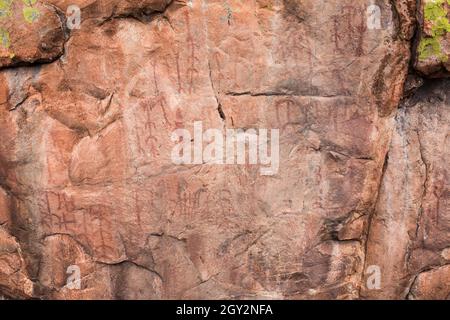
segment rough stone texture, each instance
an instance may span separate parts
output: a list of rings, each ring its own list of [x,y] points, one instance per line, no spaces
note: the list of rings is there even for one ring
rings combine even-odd
[[[450,294],[449,279],[450,275],[448,267],[448,249],[450,242],[450,190],[448,169],[450,152],[449,143],[450,117],[450,81],[434,81],[425,85],[413,96],[402,103],[396,118],[396,126],[392,139],[376,209],[372,217],[367,250],[366,265],[380,265],[384,281],[383,290],[363,292],[367,296],[387,299],[398,298],[445,298]]]
[[[8,296],[24,298],[31,298],[34,294],[33,289],[34,285],[32,281],[28,278],[26,270],[25,262],[22,256],[19,243],[2,227],[0,231],[0,291]]]
[[[376,1],[381,9],[381,29],[368,29],[365,15],[369,1],[360,0],[152,1],[54,1],[35,4],[47,12],[36,20],[30,33],[19,19],[10,21],[11,47],[1,50],[0,100],[0,294],[15,298],[85,299],[240,298],[325,299],[392,298],[447,298],[449,270],[445,265],[450,255],[448,193],[448,83],[426,85],[414,93],[421,81],[410,82],[406,88],[410,96],[397,111],[408,72],[411,45],[415,29],[416,1]],[[203,121],[203,128],[280,128],[280,166],[277,175],[262,176],[257,165],[174,165],[170,157],[174,144],[169,137],[176,128],[192,129],[193,121]],[[63,14],[71,3],[80,6],[83,20],[79,29],[67,30]],[[376,264],[382,269],[381,289],[366,289],[365,269]],[[74,265],[79,266],[82,278],[80,291],[67,287],[67,268]],[[55,38],[51,52],[41,49],[47,35]],[[24,41],[29,38],[28,47],[14,41]]]

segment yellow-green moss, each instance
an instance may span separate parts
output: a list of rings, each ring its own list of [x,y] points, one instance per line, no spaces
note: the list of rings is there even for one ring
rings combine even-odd
[[[431,23],[431,37],[426,37],[422,38],[418,48],[420,60],[425,60],[430,57],[434,56],[444,63],[449,59],[446,54],[442,52],[441,43],[443,36],[448,32],[450,32],[450,23],[447,17],[448,12],[447,11],[445,1],[450,6],[450,0],[436,0],[425,3],[424,14],[425,22]]]
[[[28,23],[32,23],[39,19],[40,13],[38,9],[31,7],[24,7],[23,10],[23,15],[25,19]]]
[[[0,18],[2,18],[6,17],[11,16],[11,7],[13,0],[0,0]]]
[[[8,31],[2,28],[0,28],[0,45],[5,48],[8,49],[10,46],[10,37]]]
[[[38,9],[33,7],[37,2],[39,0],[22,0],[25,6],[23,8],[23,15],[26,21],[31,23],[35,21],[39,18],[40,14],[39,10]],[[12,13],[12,8],[11,8],[14,1],[15,0],[0,0],[0,18],[10,17]]]

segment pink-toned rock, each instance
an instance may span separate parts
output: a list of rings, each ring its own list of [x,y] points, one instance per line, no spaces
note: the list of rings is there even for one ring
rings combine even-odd
[[[1,277],[11,271],[0,264],[0,293],[10,296],[61,299],[229,299],[233,298],[292,299],[429,298],[433,286],[446,277],[445,264],[448,246],[445,135],[448,130],[448,102],[444,87],[427,85],[414,94],[415,85],[406,88],[412,97],[397,112],[408,71],[410,50],[415,24],[416,1],[380,1],[379,12],[362,0],[242,1],[72,1],[56,0],[38,4],[62,16],[72,4],[80,7],[81,21],[79,28],[68,29],[64,18],[54,47],[65,48],[48,59],[26,53],[18,60],[5,60],[0,76],[0,186],[8,192],[0,192],[0,223],[8,220],[6,239],[14,239],[15,250],[4,249],[10,259],[20,260],[27,269],[15,283]],[[279,165],[273,175],[261,175],[259,164],[221,165],[201,161],[195,164],[176,165],[171,156],[177,141],[170,139],[175,130],[186,129],[192,133],[199,120],[206,129],[279,129]],[[367,266],[378,265],[381,270],[381,288],[373,291],[365,287]],[[39,63],[45,60],[46,64],[12,68],[15,62]],[[73,275],[80,273],[80,286],[74,288]],[[432,297],[445,298],[446,286]],[[42,45],[43,39],[32,40],[34,47]],[[14,40],[18,51],[24,45]]]
[[[448,300],[450,297],[450,266],[445,266],[434,269],[420,273],[414,281],[410,292],[408,296],[409,299],[436,300]]]
[[[381,288],[377,290],[363,290],[363,296],[373,298],[396,299],[406,298],[411,291],[411,287],[418,275],[419,283],[413,295],[419,298],[433,298],[433,288],[437,289],[434,280],[429,283],[421,279],[434,278],[434,273],[422,276],[422,272],[442,266],[446,263],[445,250],[450,242],[449,232],[449,199],[448,166],[449,148],[448,133],[450,129],[450,112],[449,95],[450,83],[446,81],[438,82],[434,81],[425,85],[413,96],[402,103],[396,119],[397,124],[393,136],[376,209],[371,221],[367,249],[366,266],[377,265],[381,268]],[[442,268],[439,272],[439,277],[448,273],[448,268]],[[444,287],[442,292],[436,294],[441,296],[450,292]]]

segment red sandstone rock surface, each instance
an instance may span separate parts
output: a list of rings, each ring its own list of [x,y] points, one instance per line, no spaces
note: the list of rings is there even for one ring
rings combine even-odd
[[[450,294],[450,192],[448,177],[450,107],[448,79],[421,79],[409,66],[414,65],[421,76],[445,77],[445,64],[439,64],[437,73],[433,58],[419,60],[417,33],[426,33],[421,4],[417,9],[415,0],[378,1],[375,8],[366,0],[257,0],[253,1],[175,0],[70,0],[26,1],[0,0],[0,294],[10,298],[78,299],[234,299],[238,298],[287,299],[448,299]],[[276,174],[263,176],[258,165],[175,164],[170,157],[175,144],[170,138],[175,129],[191,128],[200,120],[204,129],[279,129],[279,168]],[[73,265],[80,269],[80,288],[69,287],[68,272]],[[68,28],[72,5],[80,8],[80,28]]]

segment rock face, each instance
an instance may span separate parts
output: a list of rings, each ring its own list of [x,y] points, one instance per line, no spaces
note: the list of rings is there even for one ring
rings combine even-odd
[[[450,222],[448,173],[450,104],[448,80],[423,80],[408,72],[411,56],[420,75],[445,76],[447,65],[430,56],[419,58],[421,45],[413,46],[417,17],[422,17],[426,2],[416,9],[416,0],[379,1],[351,0],[258,0],[254,1],[86,0],[0,0],[0,294],[13,298],[78,299],[231,299],[235,298],[292,299],[346,299],[373,298],[448,299],[450,292]],[[279,161],[270,174],[262,174],[261,166],[250,162],[221,164],[201,160],[178,165],[172,155],[178,141],[172,135],[185,129],[192,133],[200,122],[203,130],[214,129],[224,135],[231,130],[279,130]],[[428,35],[426,23],[418,22],[420,36]],[[445,32],[437,39],[445,48]],[[447,3],[437,3],[448,15]],[[192,143],[201,143],[194,132]]]
[[[364,295],[372,298],[377,297],[386,299],[399,298],[447,299],[450,295],[450,275],[448,266],[450,237],[449,182],[448,169],[450,118],[450,80],[430,82],[416,92],[416,94],[402,103],[396,117],[396,123],[382,181],[377,205],[372,217],[367,247],[366,265],[378,264],[382,268],[385,285],[381,291],[365,291]]]

